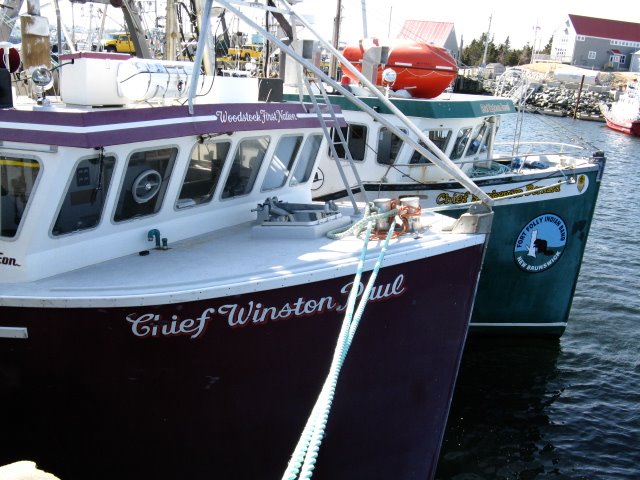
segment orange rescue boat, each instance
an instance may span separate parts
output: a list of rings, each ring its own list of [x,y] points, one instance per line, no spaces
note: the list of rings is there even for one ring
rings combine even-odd
[[[455,60],[446,49],[421,42],[404,39],[396,39],[382,40],[373,38],[360,40],[357,44],[346,45],[342,55],[360,71],[362,71],[362,61],[366,51],[375,46],[389,47],[387,63],[378,66],[376,85],[383,85],[382,76],[383,69],[392,68],[397,75],[393,84],[386,85],[395,91],[405,89],[415,98],[434,98],[444,91],[456,77],[458,68]],[[343,75],[350,78],[357,83],[356,77],[343,67]]]

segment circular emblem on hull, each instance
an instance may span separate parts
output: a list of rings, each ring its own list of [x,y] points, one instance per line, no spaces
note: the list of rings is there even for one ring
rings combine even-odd
[[[550,213],[541,215],[533,219],[523,227],[517,238],[514,249],[514,258],[519,268],[527,272],[536,273],[546,270],[555,264],[563,253],[567,240],[567,229],[565,223],[559,216]]]
[[[324,182],[324,175],[323,171],[319,168],[317,168],[312,184],[311,189],[313,191],[315,191],[319,189],[323,186]]]

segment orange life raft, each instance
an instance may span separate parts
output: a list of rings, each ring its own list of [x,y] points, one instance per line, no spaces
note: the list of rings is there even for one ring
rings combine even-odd
[[[420,42],[404,39],[397,39],[381,40],[373,38],[360,40],[357,44],[346,45],[342,55],[360,71],[362,71],[362,60],[367,50],[375,46],[387,46],[389,50],[386,64],[378,66],[376,85],[383,85],[382,78],[383,69],[390,68],[396,72],[396,81],[389,87],[394,91],[403,89],[408,91],[415,98],[434,98],[443,92],[457,76],[457,65],[455,60],[446,49]],[[353,74],[343,67],[343,75],[349,77],[357,84],[357,80]]]

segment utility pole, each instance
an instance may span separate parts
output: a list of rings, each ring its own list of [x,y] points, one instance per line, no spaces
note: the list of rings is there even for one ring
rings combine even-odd
[[[334,27],[333,32],[332,43],[333,47],[337,50],[339,49],[340,28],[341,18],[341,0],[337,0],[337,4],[336,15],[334,19]],[[330,62],[330,67],[329,76],[334,79],[336,79],[337,73],[337,61],[336,57],[332,55]]]

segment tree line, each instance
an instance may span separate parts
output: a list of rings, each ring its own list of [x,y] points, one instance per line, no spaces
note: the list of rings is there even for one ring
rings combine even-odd
[[[493,38],[487,44],[486,63],[500,63],[506,66],[514,66],[531,63],[533,47],[528,43],[521,49],[512,49],[510,43],[509,36],[503,43],[496,45]],[[463,45],[460,59],[461,65],[472,66],[479,66],[482,62],[484,53],[487,34],[483,33],[479,39],[475,39],[467,46]],[[541,54],[550,54],[553,37],[551,37],[546,45],[543,49],[535,52]]]

